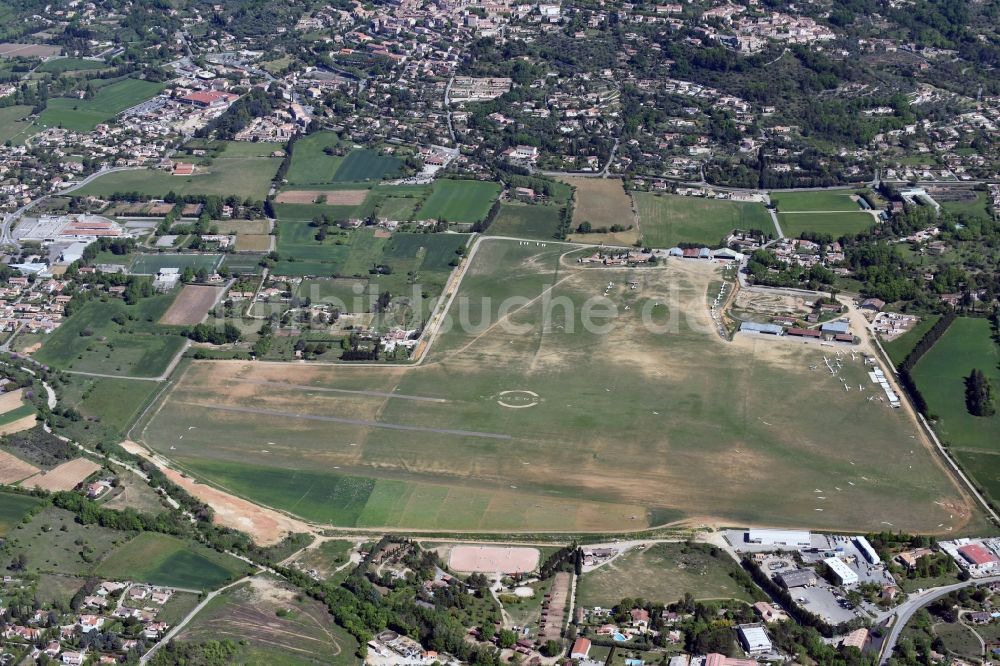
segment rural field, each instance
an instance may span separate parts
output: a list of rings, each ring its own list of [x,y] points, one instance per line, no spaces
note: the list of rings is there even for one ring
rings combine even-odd
[[[883,520],[904,531],[958,530],[971,518],[968,503],[930,453],[907,436],[916,429],[906,414],[844,391],[840,381],[810,370],[829,351],[760,338],[728,343],[716,335],[706,305],[708,289],[719,280],[718,267],[708,262],[671,261],[652,269],[583,268],[565,248],[485,240],[468,270],[437,341],[421,365],[373,367],[287,365],[237,362],[192,362],[141,428],[140,439],[196,476],[248,498],[320,523],[456,530],[627,530],[678,521],[879,530]],[[599,322],[584,329],[580,305],[596,296]],[[861,360],[844,363],[843,378],[856,384],[866,380]],[[796,410],[785,409],[789,395],[796,395]]]
[[[355,148],[343,158],[334,175],[333,180],[337,182],[353,182],[376,181],[396,176],[402,170],[403,162],[398,158],[388,155],[383,155],[375,151],[364,148]]]
[[[751,603],[757,600],[734,576],[747,575],[723,550],[702,544],[660,543],[640,549],[633,549],[594,570],[583,575],[578,584],[578,603],[582,606],[614,607],[624,598],[629,597],[667,604],[682,600],[686,594],[692,594],[696,600],[737,599]]]
[[[562,180],[575,188],[572,226],[574,230],[583,222],[588,222],[594,227],[609,227],[616,224],[631,226],[627,231],[615,233],[597,234],[571,234],[570,240],[588,243],[602,243],[615,245],[630,246],[639,238],[640,230],[636,227],[635,216],[632,207],[632,200],[625,191],[621,180],[614,178],[603,179],[576,177]]]
[[[35,71],[40,72],[47,72],[57,74],[68,72],[96,70],[108,67],[104,61],[79,58],[68,57],[49,60],[38,66]]]
[[[487,231],[488,235],[548,240],[555,238],[561,218],[561,208],[553,205],[534,205],[505,202],[501,204],[500,212]]]
[[[994,395],[1000,385],[1000,345],[993,341],[989,320],[960,317],[954,321],[945,333],[920,360],[912,371],[912,376],[928,405],[928,411],[937,417],[934,427],[942,441],[959,461],[972,479],[996,502],[1000,502],[1000,453],[996,448],[996,442],[1000,440],[1000,416],[977,417],[970,414],[965,403],[965,379],[975,367],[982,370],[993,386]]]
[[[496,182],[442,179],[434,182],[431,195],[422,205],[416,214],[416,219],[444,220],[451,223],[475,223],[484,219],[500,192],[500,187]]]
[[[696,243],[717,246],[735,229],[750,230],[762,230],[765,234],[776,235],[769,213],[763,204],[706,198],[635,192],[633,196],[639,217],[643,243],[654,248],[668,248],[681,243]]]
[[[328,155],[324,152],[325,148],[336,148],[339,144],[339,137],[334,132],[316,132],[302,137],[295,142],[292,155],[292,161],[286,177],[290,185],[297,185],[320,184],[331,182],[344,157],[334,155]]]
[[[182,287],[181,292],[164,314],[159,323],[166,325],[174,325],[187,326],[197,324],[201,322],[215,303],[222,295],[224,288],[217,286],[188,284]]]
[[[7,536],[15,526],[19,524],[26,515],[33,509],[42,504],[42,500],[31,496],[0,492],[0,538]]]
[[[38,123],[43,126],[58,127],[85,132],[92,131],[97,124],[107,121],[123,111],[155,96],[163,89],[164,84],[134,79],[126,78],[100,88],[92,99],[86,100],[63,98],[52,98],[38,118]]]
[[[79,190],[80,195],[109,196],[117,192],[136,192],[156,197],[161,197],[172,191],[179,195],[212,195],[226,197],[231,195],[258,200],[264,199],[282,159],[256,155],[249,155],[238,149],[230,152],[229,143],[221,156],[212,159],[209,166],[198,166],[192,176],[176,176],[160,169],[141,169],[113,172],[98,178]]]
[[[210,590],[238,577],[248,568],[243,562],[205,547],[192,545],[168,535],[150,532],[142,532],[126,543],[118,547],[102,560],[95,574],[187,589]]]
[[[297,589],[267,576],[256,576],[246,583],[225,591],[210,602],[177,637],[177,641],[231,640],[240,644],[240,649],[234,660],[238,664],[273,664],[278,666],[319,665],[339,666],[356,664],[357,641],[333,622],[328,610],[321,602],[302,596]]]
[[[940,319],[940,315],[926,315],[921,317],[914,327],[894,340],[882,343],[892,362],[897,365],[904,360],[923,337],[936,323]]]
[[[33,128],[31,122],[24,119],[31,113],[31,106],[15,105],[0,109],[0,143],[11,141],[13,145],[22,144],[25,139],[35,133],[36,129]]]
[[[171,360],[184,345],[184,338],[173,331],[156,324],[173,300],[176,294],[163,294],[140,300],[136,305],[127,305],[122,301],[90,301],[55,331],[47,337],[41,349],[33,354],[34,360],[60,369],[114,375],[154,377],[165,371]],[[112,320],[117,315],[131,315],[135,318],[119,324]]]

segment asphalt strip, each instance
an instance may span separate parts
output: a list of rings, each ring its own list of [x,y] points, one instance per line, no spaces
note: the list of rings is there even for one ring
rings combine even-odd
[[[183,404],[209,409],[231,412],[319,421],[339,423],[358,426],[398,430],[426,432],[441,434],[504,440],[512,439],[511,435],[484,432],[457,430],[393,424],[364,420],[288,412],[255,408],[205,404],[184,402]]]

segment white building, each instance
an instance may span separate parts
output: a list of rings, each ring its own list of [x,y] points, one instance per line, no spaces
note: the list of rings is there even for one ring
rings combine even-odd
[[[165,292],[172,290],[178,283],[180,279],[180,272],[179,268],[162,268],[157,273],[153,281],[153,287],[156,291]]]
[[[856,536],[853,540],[858,549],[869,563],[873,565],[880,564],[881,562],[880,558],[875,550],[865,536]]]
[[[738,637],[743,648],[750,656],[756,656],[768,653],[772,651],[772,645],[762,624],[745,624],[738,626]]]
[[[829,568],[837,580],[839,585],[843,586],[847,586],[855,584],[859,582],[858,575],[844,562],[840,559],[835,557],[824,559],[824,562]]]
[[[746,534],[746,539],[748,543],[770,546],[783,546],[797,548],[803,548],[811,546],[811,533],[807,531],[777,530],[766,529],[749,529]]]

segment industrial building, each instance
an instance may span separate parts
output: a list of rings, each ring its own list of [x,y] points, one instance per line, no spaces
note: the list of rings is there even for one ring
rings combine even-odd
[[[784,333],[784,329],[780,326],[776,324],[765,324],[745,321],[740,324],[740,333],[763,334],[767,334],[779,336]]]
[[[812,569],[796,569],[779,573],[777,577],[780,583],[787,589],[812,585],[817,584],[817,577],[815,573]]]
[[[880,558],[875,550],[865,536],[856,536],[853,540],[858,549],[868,562],[872,565],[876,565],[881,563]]]
[[[746,542],[753,544],[757,544],[771,546],[784,546],[792,548],[806,548],[811,546],[811,533],[807,531],[781,530],[767,529],[749,529],[746,533]]]
[[[848,566],[845,562],[835,557],[825,558],[824,562],[831,571],[840,586],[847,586],[856,584],[860,581],[857,573]]]
[[[754,656],[766,654],[772,651],[772,644],[762,624],[746,624],[738,626],[738,634],[740,642],[743,648],[749,655]]]

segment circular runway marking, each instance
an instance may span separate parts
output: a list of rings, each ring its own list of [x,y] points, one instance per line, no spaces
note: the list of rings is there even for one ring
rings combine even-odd
[[[535,392],[528,390],[509,390],[499,393],[496,402],[500,405],[507,408],[516,409],[528,408],[538,405],[541,401],[540,396]]]

